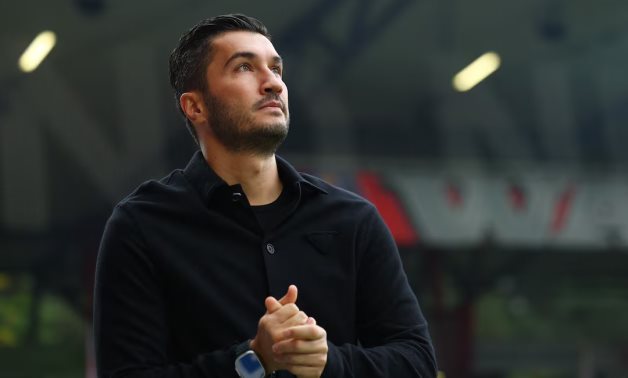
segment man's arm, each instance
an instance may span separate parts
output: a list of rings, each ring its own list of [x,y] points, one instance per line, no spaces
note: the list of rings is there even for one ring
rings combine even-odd
[[[234,366],[238,344],[227,346],[223,349],[201,354],[191,363],[178,363],[170,359],[167,352],[168,330],[165,319],[166,305],[162,293],[163,288],[160,281],[160,275],[147,253],[147,244],[130,214],[123,207],[117,206],[108,222],[103,236],[97,262],[94,303],[94,323],[97,369],[99,377],[173,377],[186,378],[237,377]],[[297,297],[296,287],[291,287],[282,299],[274,300],[281,309],[274,315],[266,316],[270,321],[260,322],[257,334],[279,334],[275,327],[294,326],[307,323],[308,319],[294,304]],[[273,320],[276,316],[281,316],[282,325]],[[266,356],[269,347],[263,345],[262,350]],[[248,339],[241,342],[248,343]]]
[[[147,244],[142,235],[141,231],[125,208],[118,206],[114,211],[105,228],[97,260],[94,302],[94,327],[97,367],[99,377],[200,377],[237,377],[234,368],[235,351],[237,344],[224,349],[202,354],[192,363],[174,363],[169,360],[167,353],[168,328],[165,321],[166,305],[162,294],[161,277],[147,252]]]
[[[356,299],[357,329],[359,345],[335,345],[329,341],[328,359],[322,377],[436,377],[437,371],[435,358],[425,319],[422,314],[415,296],[408,283],[396,245],[388,229],[373,207],[358,235],[358,269],[356,287]]]

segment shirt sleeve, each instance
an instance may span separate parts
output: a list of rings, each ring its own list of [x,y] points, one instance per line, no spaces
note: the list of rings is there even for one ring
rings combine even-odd
[[[322,376],[326,378],[331,377],[436,377],[437,371],[435,357],[426,322],[404,272],[398,250],[391,234],[376,210],[373,207],[358,235],[357,252],[359,257],[356,296],[357,329],[359,345],[346,344],[338,346],[329,341],[328,361]]]
[[[178,363],[169,359],[167,350],[169,329],[166,323],[165,306],[159,272],[148,253],[148,246],[128,211],[118,204],[105,228],[98,255],[96,270],[94,301],[94,330],[98,378],[139,377],[237,377],[234,367],[236,345],[199,355],[194,361],[187,363]]]

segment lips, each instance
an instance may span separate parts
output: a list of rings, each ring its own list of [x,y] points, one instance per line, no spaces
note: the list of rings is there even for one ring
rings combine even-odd
[[[283,106],[281,102],[277,101],[270,101],[263,103],[260,107],[260,109],[267,108],[278,108],[282,110],[283,110]]]

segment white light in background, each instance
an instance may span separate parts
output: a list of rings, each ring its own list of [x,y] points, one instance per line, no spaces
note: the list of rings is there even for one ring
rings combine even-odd
[[[501,58],[496,52],[487,52],[478,58],[454,76],[452,83],[455,90],[462,92],[470,90],[497,70],[501,64]]]
[[[18,63],[20,70],[27,73],[34,71],[46,57],[55,45],[56,43],[56,36],[54,32],[50,31],[44,31],[39,34],[31,43],[20,57]]]

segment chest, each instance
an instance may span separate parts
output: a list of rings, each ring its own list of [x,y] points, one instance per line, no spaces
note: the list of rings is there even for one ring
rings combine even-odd
[[[238,221],[210,215],[203,220],[155,230],[154,251],[164,283],[164,299],[168,306],[169,320],[177,335],[185,335],[188,340],[203,335],[211,335],[211,343],[217,346],[251,337],[255,334],[257,323],[265,311],[263,304],[267,296],[281,297],[292,283],[299,288],[298,306],[327,330],[330,340],[340,342],[352,341],[353,336],[357,262],[355,247],[355,232],[349,227],[329,222],[325,225],[313,219],[292,218],[272,233],[255,232]]]

